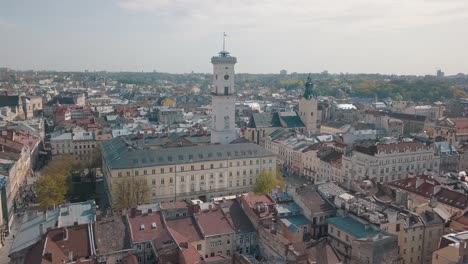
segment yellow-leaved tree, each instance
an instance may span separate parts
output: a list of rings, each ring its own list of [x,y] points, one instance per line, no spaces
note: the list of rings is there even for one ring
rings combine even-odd
[[[65,197],[71,187],[71,174],[75,166],[75,163],[72,157],[68,156],[64,156],[59,159],[52,160],[42,172],[40,177],[36,183],[36,188],[38,197],[38,201],[41,207],[45,209],[50,206],[57,206],[65,202]]]
[[[283,187],[284,185],[284,181],[283,177],[279,171],[275,173],[264,170],[262,170],[259,175],[258,177],[254,188],[254,192],[258,194],[269,193],[271,193],[272,189],[276,187],[277,186]]]

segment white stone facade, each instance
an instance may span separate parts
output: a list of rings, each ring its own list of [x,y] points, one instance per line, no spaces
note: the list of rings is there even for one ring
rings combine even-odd
[[[234,77],[235,75],[234,66],[237,61],[236,57],[231,57],[228,52],[223,51],[219,53],[219,56],[212,57],[213,69],[212,107],[211,143],[215,143],[228,144],[237,138],[235,127],[235,103],[234,84]]]
[[[305,126],[306,126],[306,130],[311,133],[317,133],[320,131],[317,126],[317,114],[318,102],[316,98],[307,99],[303,97],[300,101],[299,104],[299,115]]]
[[[351,180],[357,180],[374,179],[378,182],[383,183],[406,178],[409,173],[420,174],[427,170],[431,170],[435,172],[439,172],[439,159],[434,154],[433,148],[418,142],[410,142],[408,143],[384,144],[375,146],[374,153],[368,153],[373,150],[371,147],[360,150],[355,150],[350,154],[343,156],[343,178],[340,182]]]

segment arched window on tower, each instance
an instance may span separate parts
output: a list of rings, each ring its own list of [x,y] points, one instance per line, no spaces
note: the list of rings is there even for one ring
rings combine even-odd
[[[229,118],[230,120],[229,116],[225,116],[224,119],[224,129],[226,130],[230,129],[230,122]]]
[[[313,116],[313,112],[311,112],[311,116]]]

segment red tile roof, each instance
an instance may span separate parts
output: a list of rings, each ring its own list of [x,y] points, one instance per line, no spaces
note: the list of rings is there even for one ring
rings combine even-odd
[[[88,230],[88,225],[80,225],[64,228],[60,228],[49,231],[42,241],[36,244],[26,256],[26,263],[31,264],[46,264],[50,263],[55,264],[61,264],[69,260],[70,256],[76,261],[81,259],[90,258],[92,259],[93,255],[89,239]]]
[[[468,134],[468,118],[450,118],[450,121],[452,121],[456,127],[456,131],[457,135],[459,135]]]
[[[192,217],[184,217],[186,218],[181,218],[169,220],[165,221],[167,225],[170,230],[174,230],[188,241],[190,242],[203,240],[203,237],[199,231],[197,226]],[[174,239],[178,240],[177,238]]]
[[[132,240],[134,243],[138,243],[152,240],[156,249],[162,248],[165,243],[172,240],[167,230],[162,222],[162,217],[160,212],[151,213],[129,217],[129,222],[131,230],[132,236]],[[153,228],[153,223],[156,223],[156,228]]]
[[[234,233],[233,227],[230,224],[228,220],[223,213],[221,209],[215,208],[210,209],[212,210],[204,210],[199,212],[196,216],[199,225],[203,234],[206,236],[218,235],[223,234]]]
[[[269,195],[265,194],[258,195],[249,193],[248,195],[242,197],[248,204],[250,208],[255,208],[255,205],[260,202],[263,203],[264,203],[268,206],[272,206],[276,204],[276,203],[273,198]]]
[[[462,193],[442,187],[440,183],[426,176],[417,176],[388,183],[388,185],[425,197],[429,199],[433,197],[437,199],[441,203],[463,210],[468,207],[468,196]]]

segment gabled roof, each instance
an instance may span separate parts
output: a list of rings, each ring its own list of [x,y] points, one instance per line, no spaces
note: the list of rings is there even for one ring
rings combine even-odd
[[[160,212],[154,212],[152,213],[146,213],[148,214],[130,216],[128,219],[131,231],[133,243],[140,243],[149,241],[153,241],[155,248],[159,249],[163,247],[163,245],[167,244],[173,240],[165,227],[163,223],[162,217]]]
[[[283,113],[279,113],[279,117],[280,121],[282,127],[287,128],[296,128],[305,127],[304,123],[303,122],[296,112],[287,112],[289,113],[281,112]]]
[[[248,127],[251,128],[258,128],[277,127],[281,127],[281,125],[278,114],[276,111],[275,113],[269,112],[265,112],[261,113],[252,113],[252,114],[249,121]]]
[[[387,183],[391,186],[425,197],[429,199],[433,197],[437,199],[438,202],[463,210],[465,210],[468,206],[468,196],[462,193],[442,187],[436,188],[436,186],[440,186],[440,183],[432,179],[430,179],[426,176],[419,176]]]
[[[191,217],[184,217],[182,218],[178,218],[174,219],[166,220],[166,224],[170,231],[174,236],[173,230],[177,231],[180,237],[174,237],[178,243],[186,241],[189,242],[201,241],[203,238],[199,231],[194,219]]]
[[[198,224],[201,230],[205,237],[208,236],[214,236],[218,235],[234,233],[233,227],[232,227],[227,219],[224,215],[220,208],[214,208],[200,211],[197,215]]]
[[[61,228],[50,230],[40,243],[36,244],[26,256],[26,263],[31,264],[59,264],[70,261],[70,257],[79,264],[81,259],[92,259],[95,255],[94,245],[90,241],[89,233],[93,232],[90,225],[79,225],[65,228]]]

